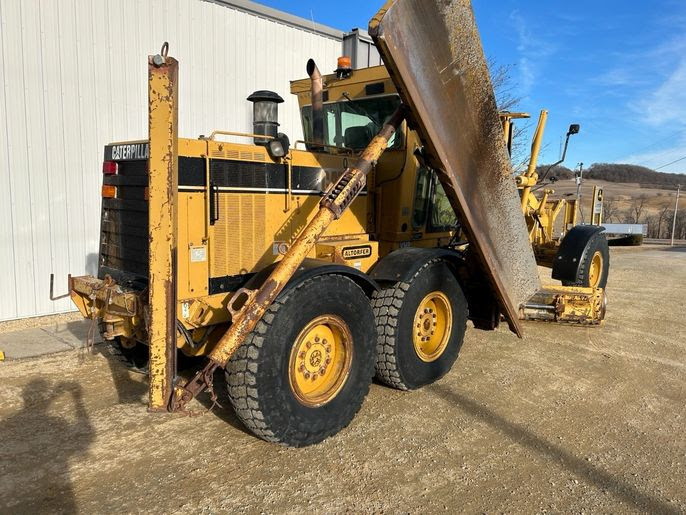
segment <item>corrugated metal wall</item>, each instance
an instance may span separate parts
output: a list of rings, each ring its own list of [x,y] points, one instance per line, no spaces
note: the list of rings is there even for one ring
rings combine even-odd
[[[314,56],[322,70],[334,68],[342,41],[312,33],[233,9],[199,0],[0,0],[0,270],[0,320],[55,313],[72,309],[69,299],[56,302],[49,301],[49,273],[56,273],[59,294],[66,290],[66,274],[96,273],[97,264],[102,148],[106,142],[145,138],[147,134],[147,54],[157,53],[165,39],[170,42],[170,54],[180,60],[180,135],[194,138],[215,129],[251,131],[251,105],[245,99],[255,89],[272,89],[287,99],[281,110],[282,130],[294,140],[302,138],[297,106],[289,91],[289,80],[305,77],[306,58]]]

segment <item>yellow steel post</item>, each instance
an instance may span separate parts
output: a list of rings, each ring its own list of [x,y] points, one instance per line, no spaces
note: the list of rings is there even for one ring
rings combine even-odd
[[[595,225],[598,226],[602,225],[603,213],[603,189],[598,187],[597,185],[594,185],[593,192],[591,207],[591,225]]]
[[[320,209],[299,235],[294,243],[263,284],[258,290],[239,290],[229,302],[229,309],[232,314],[232,323],[210,354],[208,364],[183,386],[179,385],[175,389],[172,404],[172,410],[181,410],[198,393],[206,389],[211,391],[213,372],[220,367],[224,367],[245,338],[254,328],[303,261],[314,247],[319,238],[333,221],[339,218],[365,186],[366,176],[387,147],[389,141],[404,118],[402,106],[392,116],[363,152],[352,170],[348,169],[328,191],[320,203]],[[239,307],[233,305],[245,298],[245,302]]]
[[[536,168],[543,136],[547,120],[548,110],[542,110],[540,114],[538,124],[532,144],[530,159],[527,172],[517,178],[517,186],[524,186],[521,194],[522,208],[526,216],[529,203],[529,196],[531,192],[531,187],[535,185],[538,179],[536,172]]]
[[[178,87],[177,82],[178,62],[166,55],[168,47],[166,42],[160,54],[148,57],[149,127],[149,303],[150,316],[148,332],[149,342],[149,410],[154,411],[166,411],[169,407],[176,367],[176,285],[175,281],[176,257],[178,171]]]

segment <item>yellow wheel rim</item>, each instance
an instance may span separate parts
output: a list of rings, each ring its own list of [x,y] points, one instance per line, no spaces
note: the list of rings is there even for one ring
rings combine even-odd
[[[292,348],[289,363],[289,380],[291,388],[298,401],[309,407],[318,407],[330,402],[339,392],[345,383],[350,372],[353,351],[352,336],[346,323],[339,317],[332,315],[324,315],[314,319],[300,332]]]
[[[431,362],[439,358],[445,350],[450,338],[453,322],[453,316],[449,299],[441,291],[435,291],[425,296],[419,305],[414,317],[413,326],[413,342],[416,353],[422,361]]]
[[[593,254],[589,271],[589,287],[598,287],[602,275],[603,265],[603,258],[601,253],[602,252],[598,251]]]

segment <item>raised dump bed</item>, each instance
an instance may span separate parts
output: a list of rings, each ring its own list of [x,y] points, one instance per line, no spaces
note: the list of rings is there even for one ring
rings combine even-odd
[[[469,0],[395,0],[387,3],[371,21],[370,32],[404,102],[410,109],[409,122],[419,133],[425,146],[427,158],[439,172],[440,179],[454,209],[459,215],[471,245],[475,249],[500,301],[512,329],[521,335],[520,308],[540,287],[539,277],[507,151],[503,138],[496,102],[472,9]]]

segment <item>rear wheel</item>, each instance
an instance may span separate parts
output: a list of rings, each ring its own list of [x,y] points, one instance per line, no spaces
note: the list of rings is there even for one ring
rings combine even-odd
[[[291,446],[303,446],[317,443],[345,428],[360,408],[369,388],[373,374],[376,328],[369,300],[361,288],[352,281],[340,275],[326,275],[307,280],[275,301],[227,365],[226,374],[230,399],[238,416],[251,431],[265,440]]]
[[[453,273],[444,261],[436,260],[426,264],[407,282],[398,282],[374,294],[373,303],[378,333],[376,374],[379,379],[390,386],[404,390],[415,389],[438,380],[450,370],[456,359],[463,342],[467,318],[467,301]]]

